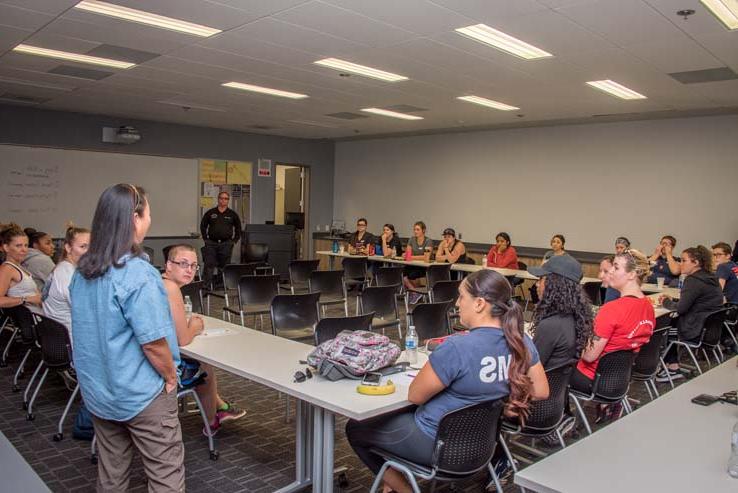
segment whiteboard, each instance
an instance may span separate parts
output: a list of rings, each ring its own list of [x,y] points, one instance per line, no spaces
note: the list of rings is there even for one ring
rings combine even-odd
[[[199,230],[198,205],[198,171],[197,160],[154,156],[0,145],[0,222],[14,221],[23,227],[32,227],[56,237],[63,236],[66,222],[71,221],[77,226],[89,227],[100,195],[107,187],[119,183],[129,183],[143,187],[147,191],[153,221],[147,236],[186,236]]]

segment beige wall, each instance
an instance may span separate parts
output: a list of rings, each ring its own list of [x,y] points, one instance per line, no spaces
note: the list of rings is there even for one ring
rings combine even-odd
[[[692,244],[738,239],[735,199],[738,192],[738,115],[533,128],[346,142],[337,142],[334,183],[334,217],[352,224],[356,217],[367,216],[371,231],[376,233],[383,222],[393,222],[403,237],[409,234],[413,221],[421,219],[428,223],[430,237],[437,239],[445,226],[454,226],[466,241],[490,243],[497,231],[509,231],[515,245],[546,247],[553,233],[563,233],[571,250],[611,252],[615,236],[627,235],[636,246],[651,252],[661,234],[670,233],[678,237],[678,249]]]

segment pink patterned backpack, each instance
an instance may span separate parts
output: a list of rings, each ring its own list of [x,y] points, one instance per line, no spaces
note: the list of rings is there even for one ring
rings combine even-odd
[[[337,380],[344,377],[356,379],[361,379],[365,373],[379,370],[395,363],[401,352],[400,348],[386,336],[368,331],[358,330],[356,331],[342,331],[334,339],[324,342],[314,349],[307,357],[308,364],[317,368],[319,373],[330,380]]]

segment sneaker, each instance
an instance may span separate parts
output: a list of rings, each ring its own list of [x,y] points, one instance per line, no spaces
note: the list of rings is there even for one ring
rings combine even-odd
[[[672,381],[680,379],[685,378],[683,374],[678,370],[667,370],[666,371],[662,369],[655,377],[656,382],[663,383],[670,381],[669,377],[670,375]],[[667,376],[667,371],[669,372]]]
[[[216,414],[217,420],[219,424],[227,421],[239,419],[245,415],[246,411],[237,407],[233,404],[226,401],[227,409],[219,409]]]
[[[209,424],[210,429],[210,433],[208,433],[208,429],[205,427],[203,427],[202,432],[206,437],[212,437],[216,435],[220,427],[220,421],[216,413],[216,416],[213,422]]]

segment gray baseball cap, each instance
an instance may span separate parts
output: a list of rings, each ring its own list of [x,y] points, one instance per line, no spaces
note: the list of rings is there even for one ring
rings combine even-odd
[[[580,282],[583,276],[581,264],[571,256],[566,254],[551,257],[546,263],[540,266],[532,266],[527,269],[529,273],[539,278],[551,274],[557,274],[562,276],[575,282]]]

